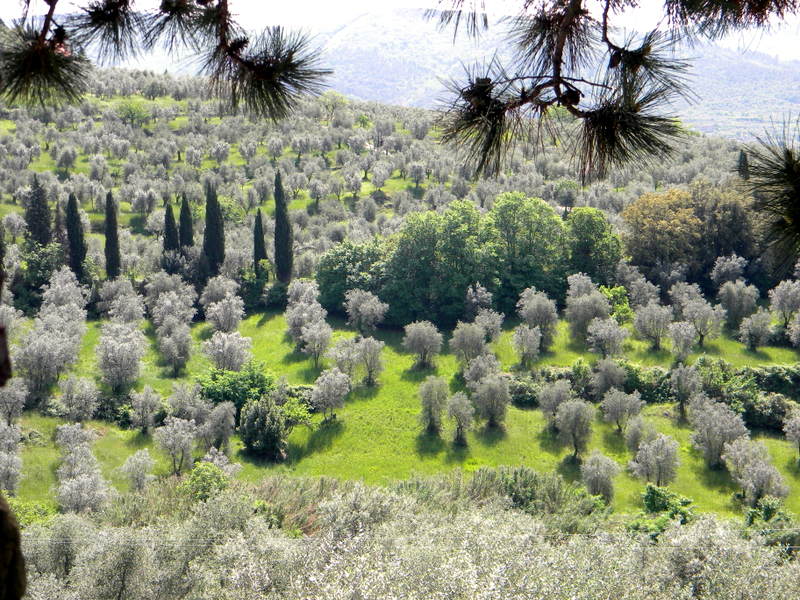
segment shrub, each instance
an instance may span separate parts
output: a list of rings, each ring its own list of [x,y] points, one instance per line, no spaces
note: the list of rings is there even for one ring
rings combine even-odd
[[[227,488],[229,484],[228,478],[220,467],[209,462],[201,461],[194,466],[187,479],[180,486],[181,490],[188,495],[195,502],[202,502],[208,500]]]
[[[281,411],[272,400],[266,397],[248,401],[242,409],[239,429],[243,444],[248,452],[275,461],[280,461],[285,457],[286,435],[285,421]]]

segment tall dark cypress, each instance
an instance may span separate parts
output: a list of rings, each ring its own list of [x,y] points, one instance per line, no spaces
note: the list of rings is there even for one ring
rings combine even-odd
[[[260,209],[258,209],[256,214],[253,231],[253,256],[255,273],[260,277],[263,275],[263,270],[261,261],[267,259],[267,255],[263,227],[262,214]]]
[[[749,163],[747,152],[743,148],[740,151],[737,168],[740,178],[744,180],[748,180],[750,176]]]
[[[291,282],[293,262],[293,242],[292,227],[288,212],[288,206],[281,179],[280,171],[277,171],[275,177],[275,190],[274,194],[275,204],[275,265],[277,278],[280,282],[287,283]]]
[[[121,261],[119,247],[117,216],[116,205],[110,190],[106,195],[105,214],[105,247],[106,271],[108,279],[114,279],[119,277]]]
[[[27,226],[27,238],[45,247],[51,240],[51,216],[50,209],[47,202],[44,189],[40,184],[37,177],[34,177],[31,194],[25,212],[25,219]]]
[[[83,226],[80,216],[77,197],[72,193],[69,196],[66,211],[66,228],[68,243],[68,255],[70,267],[79,281],[84,281],[84,263],[87,251]]]
[[[56,202],[55,207],[55,212],[54,223],[52,231],[52,240],[60,245],[64,256],[66,257],[69,251],[68,240],[66,228],[64,222],[63,211],[59,202]]]
[[[203,255],[205,275],[212,277],[219,274],[219,270],[224,260],[225,254],[224,224],[216,190],[213,186],[207,186],[206,191],[206,204],[205,227],[203,243]]]
[[[184,193],[182,200],[179,217],[179,224],[180,246],[182,247],[189,247],[194,244],[193,223],[192,215],[190,205]]]
[[[163,247],[164,253],[179,250],[180,245],[178,229],[175,221],[173,209],[171,204],[168,204],[165,211]]]

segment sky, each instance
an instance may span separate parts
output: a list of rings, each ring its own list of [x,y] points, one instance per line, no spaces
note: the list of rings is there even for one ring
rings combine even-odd
[[[397,8],[429,8],[438,6],[437,0],[295,0],[291,2],[281,2],[262,0],[230,0],[231,9],[239,15],[240,23],[253,28],[270,24],[282,24],[311,30],[343,18],[350,14],[387,11]],[[747,31],[734,34],[720,41],[721,45],[744,52],[758,51],[787,60],[800,60],[800,17],[794,17],[787,23],[773,26],[770,30]],[[627,12],[615,21],[621,25],[641,31],[657,25],[663,3],[656,0],[642,0],[640,8]],[[0,19],[9,20],[20,17],[22,0],[0,0]],[[519,3],[512,0],[487,0],[487,5],[499,14],[512,12]],[[74,12],[77,6],[86,3],[79,0],[59,0],[58,11],[63,13]],[[136,0],[137,8],[145,10],[156,8],[160,0]],[[43,0],[32,0],[31,14],[41,14],[47,9]],[[595,6],[600,7],[600,1],[594,0]]]

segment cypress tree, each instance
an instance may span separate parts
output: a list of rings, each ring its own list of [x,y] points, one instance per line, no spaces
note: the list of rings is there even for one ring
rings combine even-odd
[[[190,205],[184,193],[182,197],[182,202],[179,217],[179,223],[180,245],[182,248],[194,245],[193,228],[193,223]]]
[[[254,270],[258,277],[263,276],[263,270],[260,262],[267,259],[267,255],[263,227],[262,214],[260,209],[257,209],[257,213],[255,219],[253,231],[253,250]]]
[[[27,238],[43,246],[49,245],[51,239],[51,217],[50,210],[45,195],[45,191],[39,182],[37,177],[34,176],[32,191],[25,212],[25,219],[27,226]]]
[[[105,247],[106,271],[108,279],[114,279],[118,277],[120,273],[120,267],[121,261],[119,247],[118,230],[116,206],[111,191],[109,191],[106,196],[105,213]]]
[[[55,214],[52,235],[53,241],[57,243],[61,248],[64,257],[68,256],[69,250],[68,241],[61,204],[57,201],[55,205]]]
[[[205,274],[210,277],[218,275],[225,256],[225,244],[223,219],[215,187],[209,185],[206,189],[206,204],[205,227],[203,243],[203,255]]]
[[[277,278],[280,282],[287,283],[291,282],[293,262],[293,242],[292,227],[288,212],[288,207],[279,170],[275,176],[275,190],[274,194],[275,204],[275,265]]]
[[[747,152],[743,149],[740,150],[737,169],[739,175],[741,179],[745,180],[749,180],[750,173],[749,172],[749,162]]]
[[[168,204],[165,210],[163,249],[164,253],[179,250],[180,245],[178,229],[175,221],[173,209],[171,204]]]
[[[73,192],[69,196],[66,211],[66,229],[68,244],[68,254],[70,267],[79,281],[83,281],[84,277],[84,263],[87,251],[83,226],[80,216],[78,201]]]

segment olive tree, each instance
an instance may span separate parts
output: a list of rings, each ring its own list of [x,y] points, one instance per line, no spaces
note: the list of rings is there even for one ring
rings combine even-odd
[[[95,412],[99,401],[97,387],[94,381],[88,378],[71,375],[61,381],[59,385],[61,394],[58,403],[59,412],[68,420],[74,422],[80,422],[91,419]]]
[[[216,331],[231,332],[237,329],[244,315],[244,302],[239,296],[231,295],[209,305],[206,309],[206,318],[212,325]]]
[[[783,430],[787,440],[797,446],[800,453],[800,411],[795,411],[787,415],[783,426]]]
[[[458,392],[451,397],[448,402],[448,414],[455,424],[454,442],[458,445],[466,445],[467,441],[466,433],[471,426],[474,415],[474,408],[472,403],[466,395],[462,392]]]
[[[718,300],[720,304],[726,311],[728,326],[732,328],[738,327],[744,318],[752,314],[756,309],[759,296],[759,291],[755,286],[746,284],[742,279],[734,281],[727,281],[723,284],[718,293]]]
[[[679,463],[678,450],[678,442],[669,436],[659,433],[653,439],[644,441],[639,446],[634,459],[630,462],[629,467],[635,475],[658,486],[664,486],[672,482],[676,476]]]
[[[527,367],[537,360],[540,351],[542,335],[538,326],[532,327],[524,323],[515,328],[513,334],[512,339],[514,347],[519,357],[521,366]]]
[[[604,394],[603,399],[600,405],[603,412],[604,419],[609,422],[616,424],[618,430],[620,434],[624,431],[629,420],[640,413],[644,404],[638,391],[628,394],[618,389],[610,389]]]
[[[25,380],[18,377],[13,377],[2,387],[0,387],[0,416],[7,425],[11,425],[13,421],[21,416],[28,396],[28,389]]]
[[[464,318],[468,321],[473,321],[482,309],[490,309],[492,305],[492,295],[484,286],[477,282],[467,287],[464,310]]]
[[[686,360],[691,353],[697,338],[697,333],[694,327],[691,323],[684,321],[678,321],[669,325],[668,332],[671,342],[671,352],[677,362],[682,362]]]
[[[493,310],[484,308],[479,310],[475,318],[474,322],[483,328],[487,341],[496,341],[500,336],[502,329],[502,324],[504,319],[504,315]]]
[[[747,260],[734,253],[728,256],[721,256],[716,259],[710,274],[711,280],[721,288],[724,284],[740,280],[747,266]]]
[[[766,309],[760,308],[753,314],[743,319],[739,327],[739,338],[742,343],[746,345],[749,350],[756,351],[758,347],[762,346],[768,343],[772,333],[772,315]]]
[[[719,336],[721,332],[721,326],[725,318],[726,312],[722,306],[713,306],[704,300],[691,300],[683,307],[683,313],[686,321],[692,324],[697,335],[698,340],[698,344],[702,349],[705,341]]]
[[[196,423],[192,420],[181,419],[173,416],[169,416],[164,420],[164,425],[155,429],[153,435],[155,441],[159,448],[169,456],[171,462],[173,474],[179,475],[182,471],[191,461],[192,448],[197,430]]]
[[[552,383],[544,385],[539,392],[538,397],[538,404],[551,427],[555,427],[555,422],[557,411],[560,405],[575,398],[569,381],[565,379],[560,379]]]
[[[650,342],[652,350],[659,350],[661,346],[661,342],[663,338],[668,332],[672,319],[672,308],[660,305],[657,301],[651,301],[647,305],[638,309],[635,315],[634,322],[634,326],[639,336],[644,339]]]
[[[137,492],[142,492],[150,481],[154,479],[152,472],[155,463],[147,448],[137,451],[126,459],[125,463],[120,467],[120,471],[125,475],[129,482],[131,489]]]
[[[558,315],[555,302],[543,292],[538,291],[534,288],[527,288],[521,293],[517,306],[518,316],[530,327],[538,327],[541,334],[540,348],[542,352],[548,351],[554,341],[558,319]]]
[[[555,424],[562,442],[573,448],[573,458],[577,459],[579,453],[586,448],[591,434],[591,426],[594,416],[594,408],[587,402],[580,400],[569,400],[559,405],[556,413]]]
[[[488,352],[488,347],[486,342],[484,329],[479,325],[475,323],[467,323],[459,322],[453,332],[450,342],[450,348],[458,357],[465,367],[472,359]]]
[[[625,442],[628,449],[636,454],[642,443],[649,441],[655,438],[658,433],[651,423],[644,420],[640,414],[629,420],[628,425],[625,431]]]
[[[382,322],[389,307],[387,303],[382,302],[379,298],[370,292],[359,289],[351,289],[345,295],[344,307],[348,317],[348,324],[355,327],[359,333],[363,335],[374,330],[377,325]]]
[[[699,373],[695,367],[679,364],[677,367],[673,368],[670,374],[670,388],[677,402],[680,420],[684,420],[686,416],[686,408],[689,401],[693,396],[702,390],[702,381]]]
[[[507,406],[510,401],[510,396],[508,382],[507,378],[497,374],[486,376],[477,387],[474,394],[474,402],[479,416],[487,421],[487,427],[499,427],[505,419]]]
[[[755,442],[745,437],[740,437],[726,444],[722,458],[732,478],[740,487],[745,500],[750,506],[755,506],[758,501],[767,496],[782,498],[788,495],[789,489],[777,469],[771,464],[769,453],[765,445],[760,442]]]
[[[143,434],[147,434],[154,423],[156,411],[162,406],[162,398],[151,386],[145,385],[141,392],[133,392],[131,395],[131,422],[134,426],[139,428]]]
[[[346,338],[338,341],[327,353],[328,358],[332,360],[337,368],[345,374],[352,380],[356,369],[359,365],[361,360],[360,357],[359,340],[355,338]]]
[[[344,399],[350,390],[351,386],[351,382],[349,377],[335,366],[334,368],[323,371],[315,381],[311,397],[311,402],[315,409],[322,412],[326,421],[335,417],[334,410],[344,405]]]
[[[500,372],[500,362],[494,354],[482,354],[472,359],[464,370],[464,381],[469,389],[474,392],[483,380],[490,375],[494,375]]]
[[[371,337],[366,337],[359,340],[358,347],[361,365],[365,368],[365,377],[364,382],[369,386],[376,385],[378,377],[384,368],[384,363],[382,357],[382,352],[385,345],[383,342]]]
[[[110,322],[102,326],[100,338],[96,350],[98,365],[104,383],[110,387],[113,393],[118,394],[134,383],[139,378],[141,360],[146,350],[146,339],[142,331],[136,326],[124,323]]]
[[[440,353],[443,341],[443,337],[434,324],[428,321],[416,321],[405,326],[405,333],[402,343],[404,349],[416,355],[416,366],[421,368],[431,366],[433,357]]]
[[[595,450],[589,456],[581,465],[581,478],[589,493],[593,495],[599,495],[609,504],[613,498],[614,490],[613,479],[619,473],[620,469],[619,465],[612,459]]]
[[[627,375],[625,369],[612,359],[601,359],[596,364],[590,380],[590,386],[593,394],[596,399],[602,399],[608,391],[615,388],[622,389],[624,385]]]
[[[572,336],[575,341],[581,342],[585,341],[589,325],[593,319],[607,319],[610,314],[610,306],[607,298],[600,291],[590,291],[589,293],[573,296],[568,296],[566,308],[564,313],[570,327],[570,331]]]
[[[800,309],[800,281],[796,280],[783,280],[776,287],[769,291],[770,309],[780,317],[784,328],[787,328],[792,318]]]
[[[204,341],[202,347],[204,352],[212,362],[216,368],[231,371],[239,371],[245,363],[252,359],[250,350],[252,343],[251,338],[242,336],[238,331],[229,333],[216,331],[209,340]]]
[[[715,469],[721,467],[723,463],[722,457],[725,446],[739,438],[750,436],[741,417],[724,404],[716,402],[704,401],[691,405],[691,422],[693,429],[690,439],[694,447],[701,451],[708,466]]]
[[[612,318],[602,319],[595,318],[590,323],[588,327],[587,342],[590,351],[600,354],[602,358],[607,358],[616,356],[622,353],[624,343],[629,335],[629,331],[618,324],[616,320]]]
[[[426,378],[420,386],[419,391],[419,396],[421,404],[420,421],[423,427],[429,433],[438,433],[442,425],[442,414],[447,404],[449,389],[447,383],[444,378],[431,375]]]
[[[302,329],[301,337],[303,344],[302,351],[312,357],[315,367],[318,367],[320,359],[328,348],[333,332],[331,327],[325,320],[319,320],[305,325]]]

